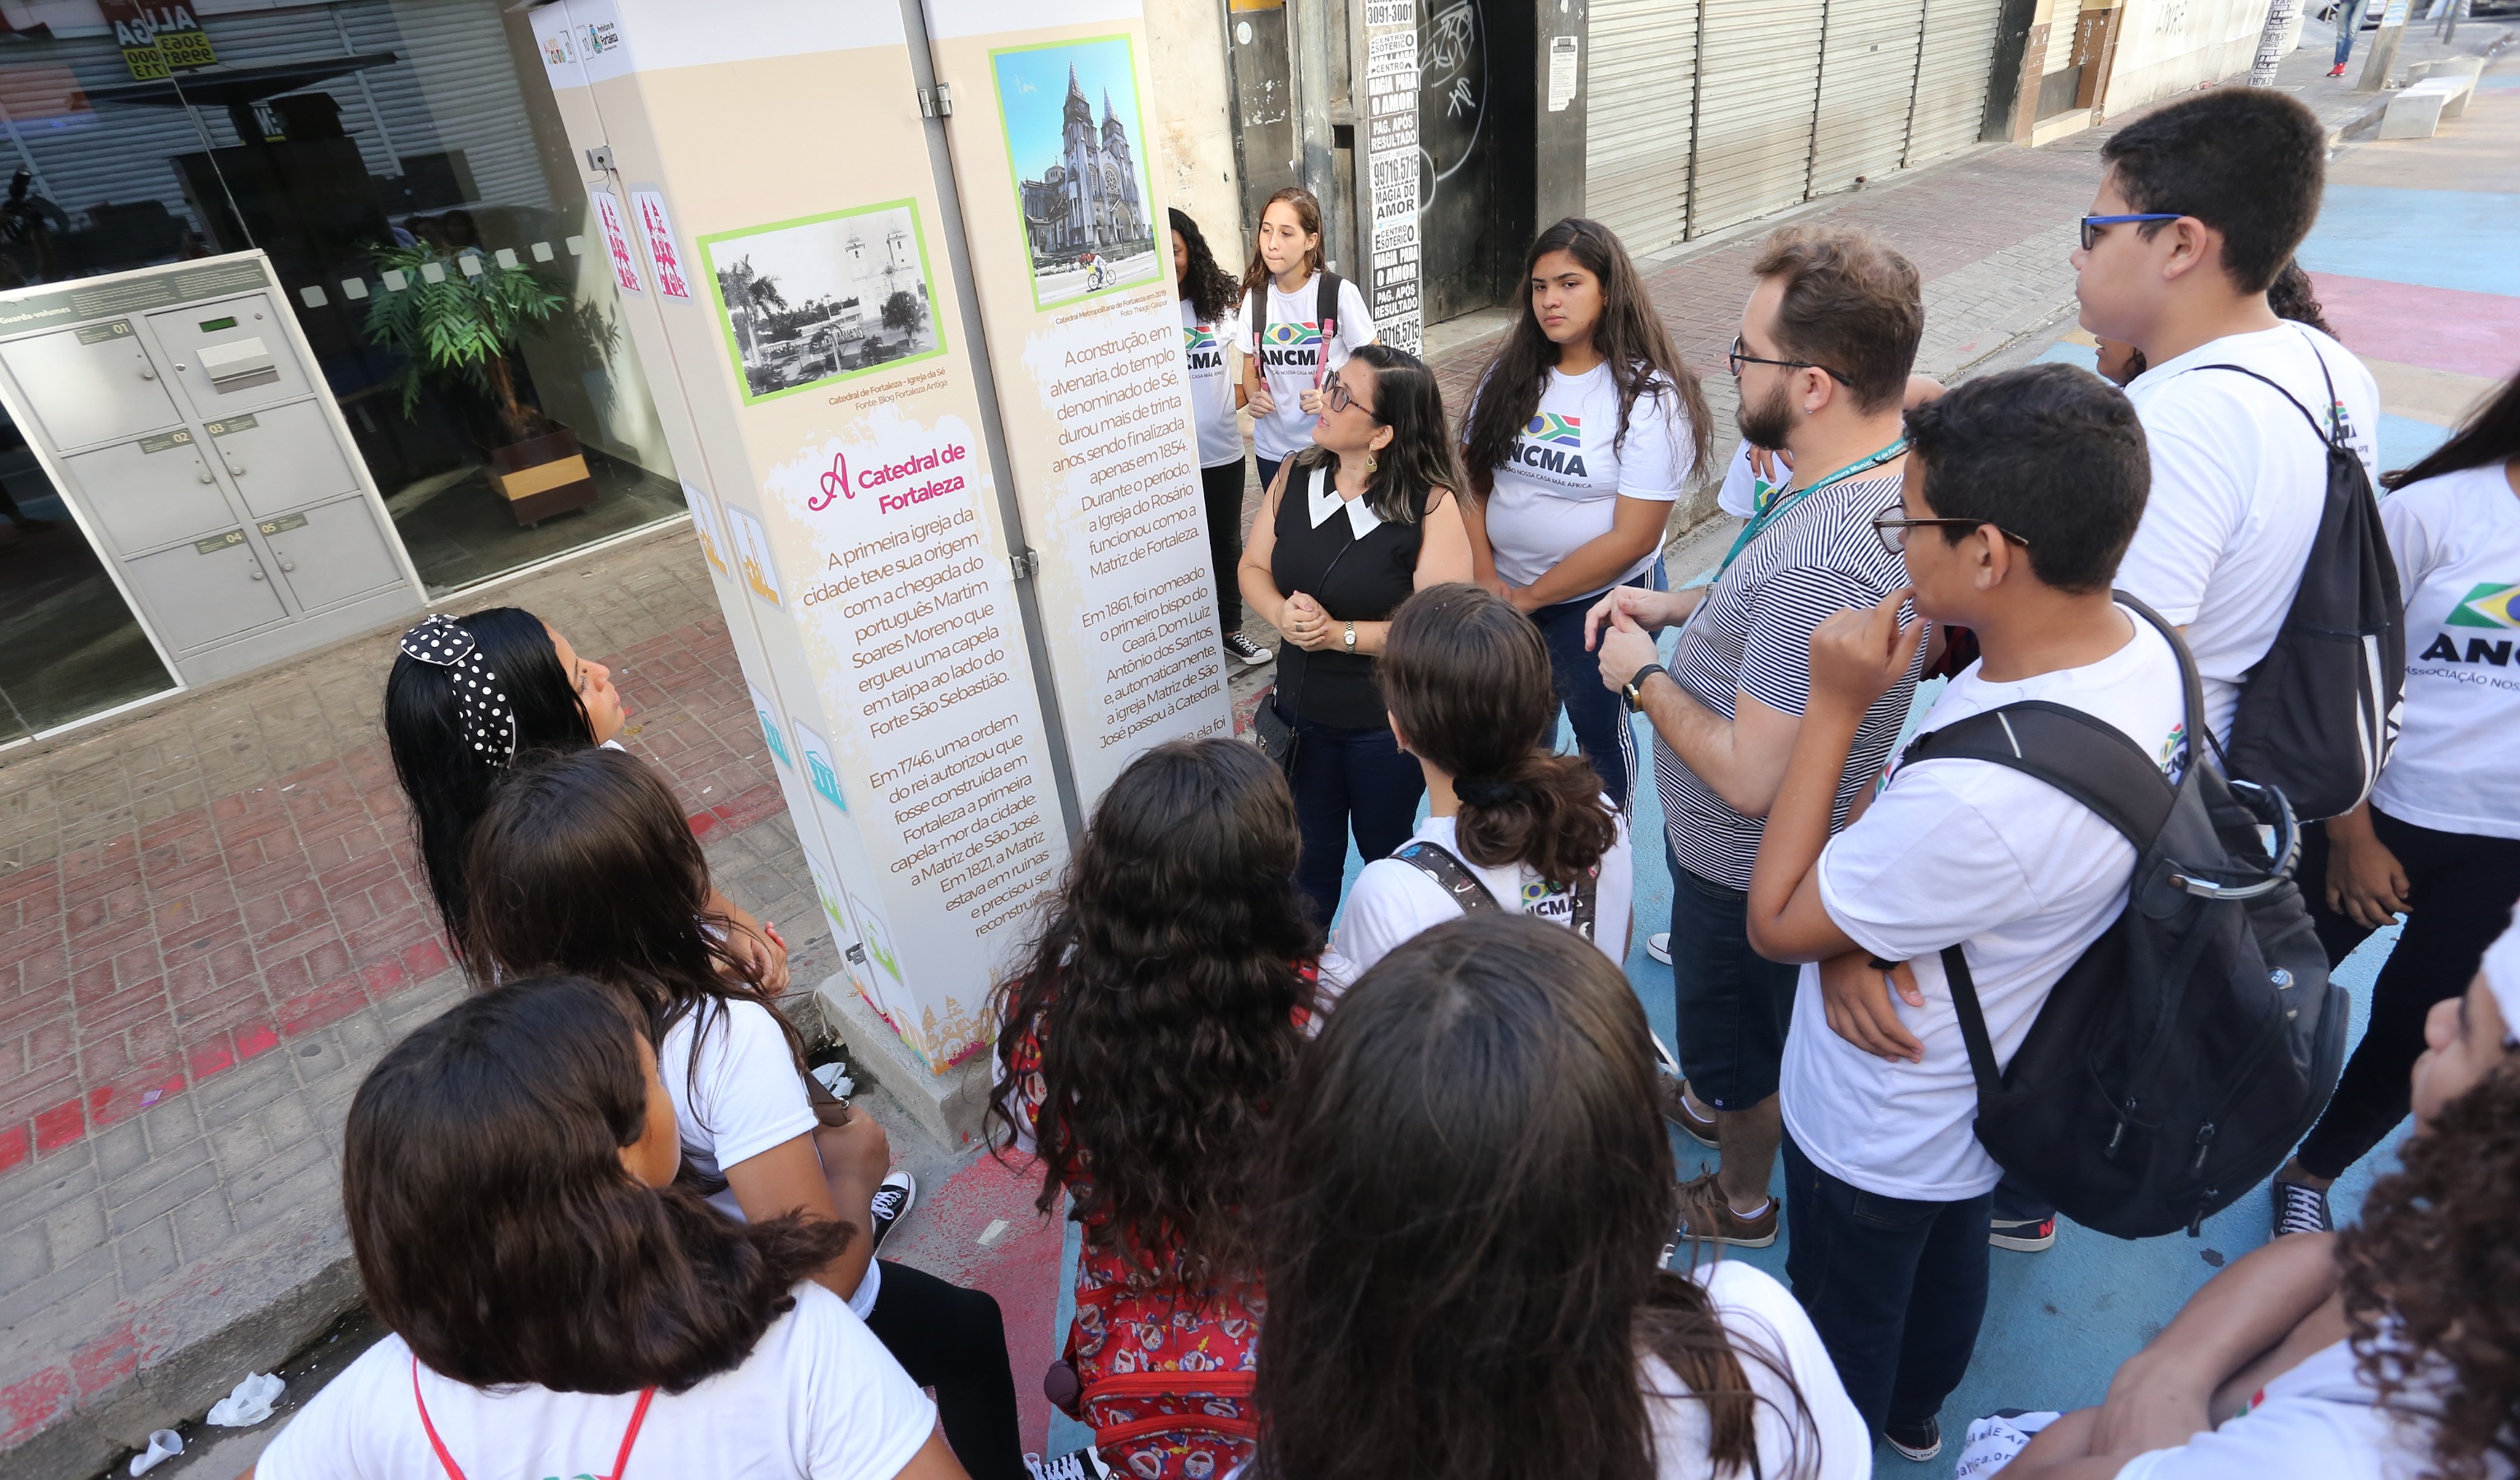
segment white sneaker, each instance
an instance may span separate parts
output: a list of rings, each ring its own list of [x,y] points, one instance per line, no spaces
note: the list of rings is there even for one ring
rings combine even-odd
[[[1107,1480],[1114,1474],[1099,1458],[1094,1447],[1089,1445],[1047,1460],[1038,1454],[1024,1454],[1024,1461],[1034,1480]]]
[[[871,1242],[878,1250],[891,1230],[911,1209],[917,1198],[917,1187],[914,1176],[905,1169],[895,1169],[884,1178],[871,1203],[872,1226]]]
[[[1670,936],[1668,932],[1654,932],[1647,937],[1647,953],[1652,960],[1665,964],[1671,964],[1672,958],[1670,952]]]

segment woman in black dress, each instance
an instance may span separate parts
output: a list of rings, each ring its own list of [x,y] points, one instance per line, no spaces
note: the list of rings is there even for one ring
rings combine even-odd
[[[1374,673],[1393,610],[1417,589],[1470,578],[1470,550],[1457,496],[1462,476],[1434,377],[1417,356],[1374,343],[1362,347],[1327,381],[1313,446],[1288,459],[1264,496],[1238,572],[1244,601],[1284,636],[1274,701],[1297,737],[1291,782],[1303,842],[1295,879],[1328,927],[1338,903],[1350,830],[1364,860],[1382,858],[1409,838],[1424,785],[1419,766],[1397,748]]]

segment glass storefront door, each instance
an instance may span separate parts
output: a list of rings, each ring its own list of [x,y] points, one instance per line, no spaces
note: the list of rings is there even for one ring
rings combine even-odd
[[[0,17],[0,290],[251,248],[267,252],[422,579],[435,596],[684,512],[678,483],[614,302],[612,282],[527,28],[497,0],[355,0],[276,8],[264,0],[27,0]],[[0,743],[160,691],[173,683],[41,470],[15,437],[0,433],[0,480],[16,510],[0,532]]]

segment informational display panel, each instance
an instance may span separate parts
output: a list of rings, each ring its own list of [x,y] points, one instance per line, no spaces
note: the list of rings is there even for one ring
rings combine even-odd
[[[1137,0],[1057,0],[1017,6],[999,0],[922,0],[938,78],[954,102],[949,127],[974,273],[1023,521],[1042,557],[1037,587],[1081,793],[1095,796],[1146,743],[1189,736],[1232,733],[1166,212],[1153,188],[1148,121],[1155,116],[1144,19]]]
[[[1132,756],[1163,739],[1230,731],[1169,256],[1138,121],[1150,115],[1139,13],[1087,29],[1114,44],[1057,57],[1023,37],[1008,74],[1046,96],[1047,121],[954,72],[953,142],[984,333],[966,335],[945,196],[958,184],[935,174],[899,0],[558,0],[530,14],[615,275],[635,279],[623,300],[780,781],[854,988],[933,1072],[984,1050],[989,997],[1067,855],[1053,754],[1062,746],[1087,804]],[[1014,557],[1029,548],[1057,704],[1039,694]],[[1021,523],[1010,524],[988,433],[992,414],[1002,430]],[[972,36],[977,79],[994,74],[993,42]],[[983,407],[984,355],[998,395]],[[845,143],[829,132],[840,99]]]

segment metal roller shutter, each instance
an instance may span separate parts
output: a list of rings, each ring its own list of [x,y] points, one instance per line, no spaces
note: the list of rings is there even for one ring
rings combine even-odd
[[[1698,14],[1703,0],[1595,0],[1588,22],[1593,53],[1586,159],[1587,213],[1617,233],[1632,254],[1643,254],[1682,240],[1687,235],[1691,114],[1695,91]]]
[[[1949,156],[1979,142],[2002,0],[1926,0],[1913,108],[1905,163],[1912,168]]]
[[[1800,202],[1806,197],[1826,0],[1705,0],[1689,226],[1692,238]]]
[[[1919,33],[1927,0],[1837,0],[1830,8],[1823,49],[1809,189],[1813,196],[1851,188],[1859,178],[1877,179],[1898,167],[1906,155],[1909,120],[1919,53]]]

